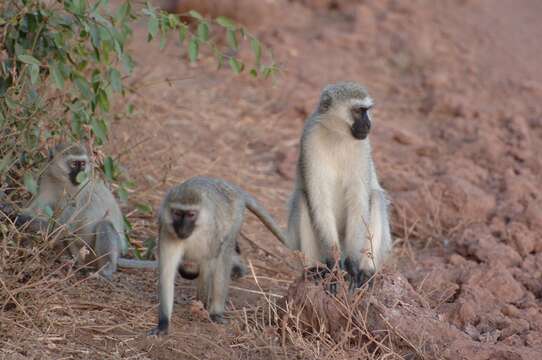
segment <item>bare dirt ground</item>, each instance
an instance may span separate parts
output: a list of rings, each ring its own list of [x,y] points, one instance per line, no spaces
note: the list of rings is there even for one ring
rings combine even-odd
[[[365,83],[376,102],[374,130],[371,137],[379,175],[393,202],[394,256],[362,301],[367,310],[365,344],[336,341],[337,346],[300,336],[287,336],[285,341],[264,319],[268,303],[285,294],[299,267],[297,257],[280,245],[251,215],[244,227],[241,249],[256,273],[232,284],[229,307],[230,326],[211,325],[191,301],[193,284],[178,280],[171,335],[159,340],[143,336],[156,322],[156,274],[151,271],[120,271],[111,283],[76,275],[66,278],[62,262],[49,263],[48,271],[11,272],[20,278],[19,288],[7,288],[0,328],[0,358],[163,359],[262,359],[272,358],[325,359],[375,358],[442,359],[542,359],[542,227],[541,158],[537,151],[542,145],[542,93],[540,1],[484,0],[346,1],[268,0],[240,2],[232,16],[248,25],[259,38],[272,48],[284,71],[275,81],[264,81],[215,70],[214,59],[205,55],[195,67],[178,60],[186,53],[172,40],[163,52],[145,43],[145,26],[137,28],[132,45],[138,65],[134,85],[139,91],[126,99],[136,106],[136,115],[114,123],[115,152],[138,183],[138,192],[124,209],[131,211],[135,202],[146,201],[157,207],[166,188],[194,175],[206,174],[230,179],[255,194],[284,226],[286,218],[286,201],[291,188],[298,141],[305,116],[313,110],[323,85],[344,79]],[[155,218],[133,215],[134,237],[140,241],[156,235]]]

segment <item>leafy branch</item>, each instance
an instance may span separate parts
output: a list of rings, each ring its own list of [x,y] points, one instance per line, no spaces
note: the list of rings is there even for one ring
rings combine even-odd
[[[111,105],[117,97],[126,94],[126,82],[136,64],[126,46],[133,33],[132,29],[136,19],[147,19],[148,41],[158,40],[160,48],[164,48],[169,34],[176,33],[178,41],[187,48],[187,61],[196,62],[203,48],[207,48],[216,59],[219,68],[226,63],[237,75],[248,68],[251,75],[266,78],[275,74],[278,70],[268,49],[244,27],[225,17],[209,19],[194,11],[178,15],[170,14],[155,8],[149,2],[135,9],[133,0],[125,0],[114,10],[108,0],[13,0],[0,2],[0,191],[23,188],[30,192],[35,190],[36,181],[31,171],[37,163],[44,161],[44,145],[53,141],[87,141],[91,148],[98,151],[108,140],[109,125],[113,110]],[[102,170],[105,177],[116,184],[117,195],[124,200],[135,183],[125,178],[117,159],[102,154]],[[239,55],[242,43],[249,44],[253,59],[250,66]],[[269,57],[269,64],[263,61],[264,57]]]

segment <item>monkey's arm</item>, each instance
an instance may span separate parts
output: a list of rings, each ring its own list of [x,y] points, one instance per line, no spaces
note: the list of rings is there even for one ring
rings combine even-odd
[[[182,258],[182,251],[179,247],[175,247],[175,241],[166,237],[161,235],[159,242],[159,314],[158,325],[148,333],[151,335],[160,335],[167,334],[171,317],[173,307],[175,278],[177,272],[177,268]]]
[[[16,227],[26,231],[33,232],[44,232],[48,229],[49,222],[48,220],[35,216],[30,215],[29,213],[23,212],[19,213],[12,205],[6,204],[0,204],[0,212],[2,212],[4,216],[8,218],[13,222]]]
[[[317,239],[321,257],[328,267],[332,267],[335,262],[334,257],[334,252],[340,249],[338,231],[335,217],[333,213],[334,204],[332,191],[335,186],[331,183],[327,173],[320,162],[315,160],[320,157],[316,157],[316,159],[309,159],[304,162],[305,168],[303,169],[304,189],[302,189],[308,208],[308,214]]]
[[[346,188],[346,198],[348,199],[345,203],[345,226],[346,224],[343,252],[344,256],[344,268],[348,273],[350,277],[350,285],[351,289],[359,287],[374,273],[366,274],[361,271],[361,264],[363,256],[363,250],[370,238],[370,232],[369,230],[371,218],[369,209],[370,205],[370,193],[369,184],[365,184],[359,179],[354,178],[350,184]]]

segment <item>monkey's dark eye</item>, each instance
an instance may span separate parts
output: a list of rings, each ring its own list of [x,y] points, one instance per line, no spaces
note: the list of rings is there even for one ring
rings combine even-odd
[[[183,211],[179,209],[171,209],[171,213],[172,217],[180,219],[183,215]]]
[[[85,161],[81,160],[74,160],[69,163],[70,168],[75,169],[81,169],[85,167],[86,163]]]
[[[192,220],[196,218],[197,216],[197,212],[192,210],[188,211],[186,211],[185,215],[187,219]]]
[[[353,114],[359,116],[361,115],[368,110],[368,109],[361,107],[355,107],[351,110]]]

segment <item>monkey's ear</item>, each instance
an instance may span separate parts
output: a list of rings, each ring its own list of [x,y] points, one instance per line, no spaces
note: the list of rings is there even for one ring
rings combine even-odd
[[[318,112],[322,114],[327,112],[331,107],[332,103],[332,97],[327,93],[323,93],[321,97],[318,109],[319,110]]]

